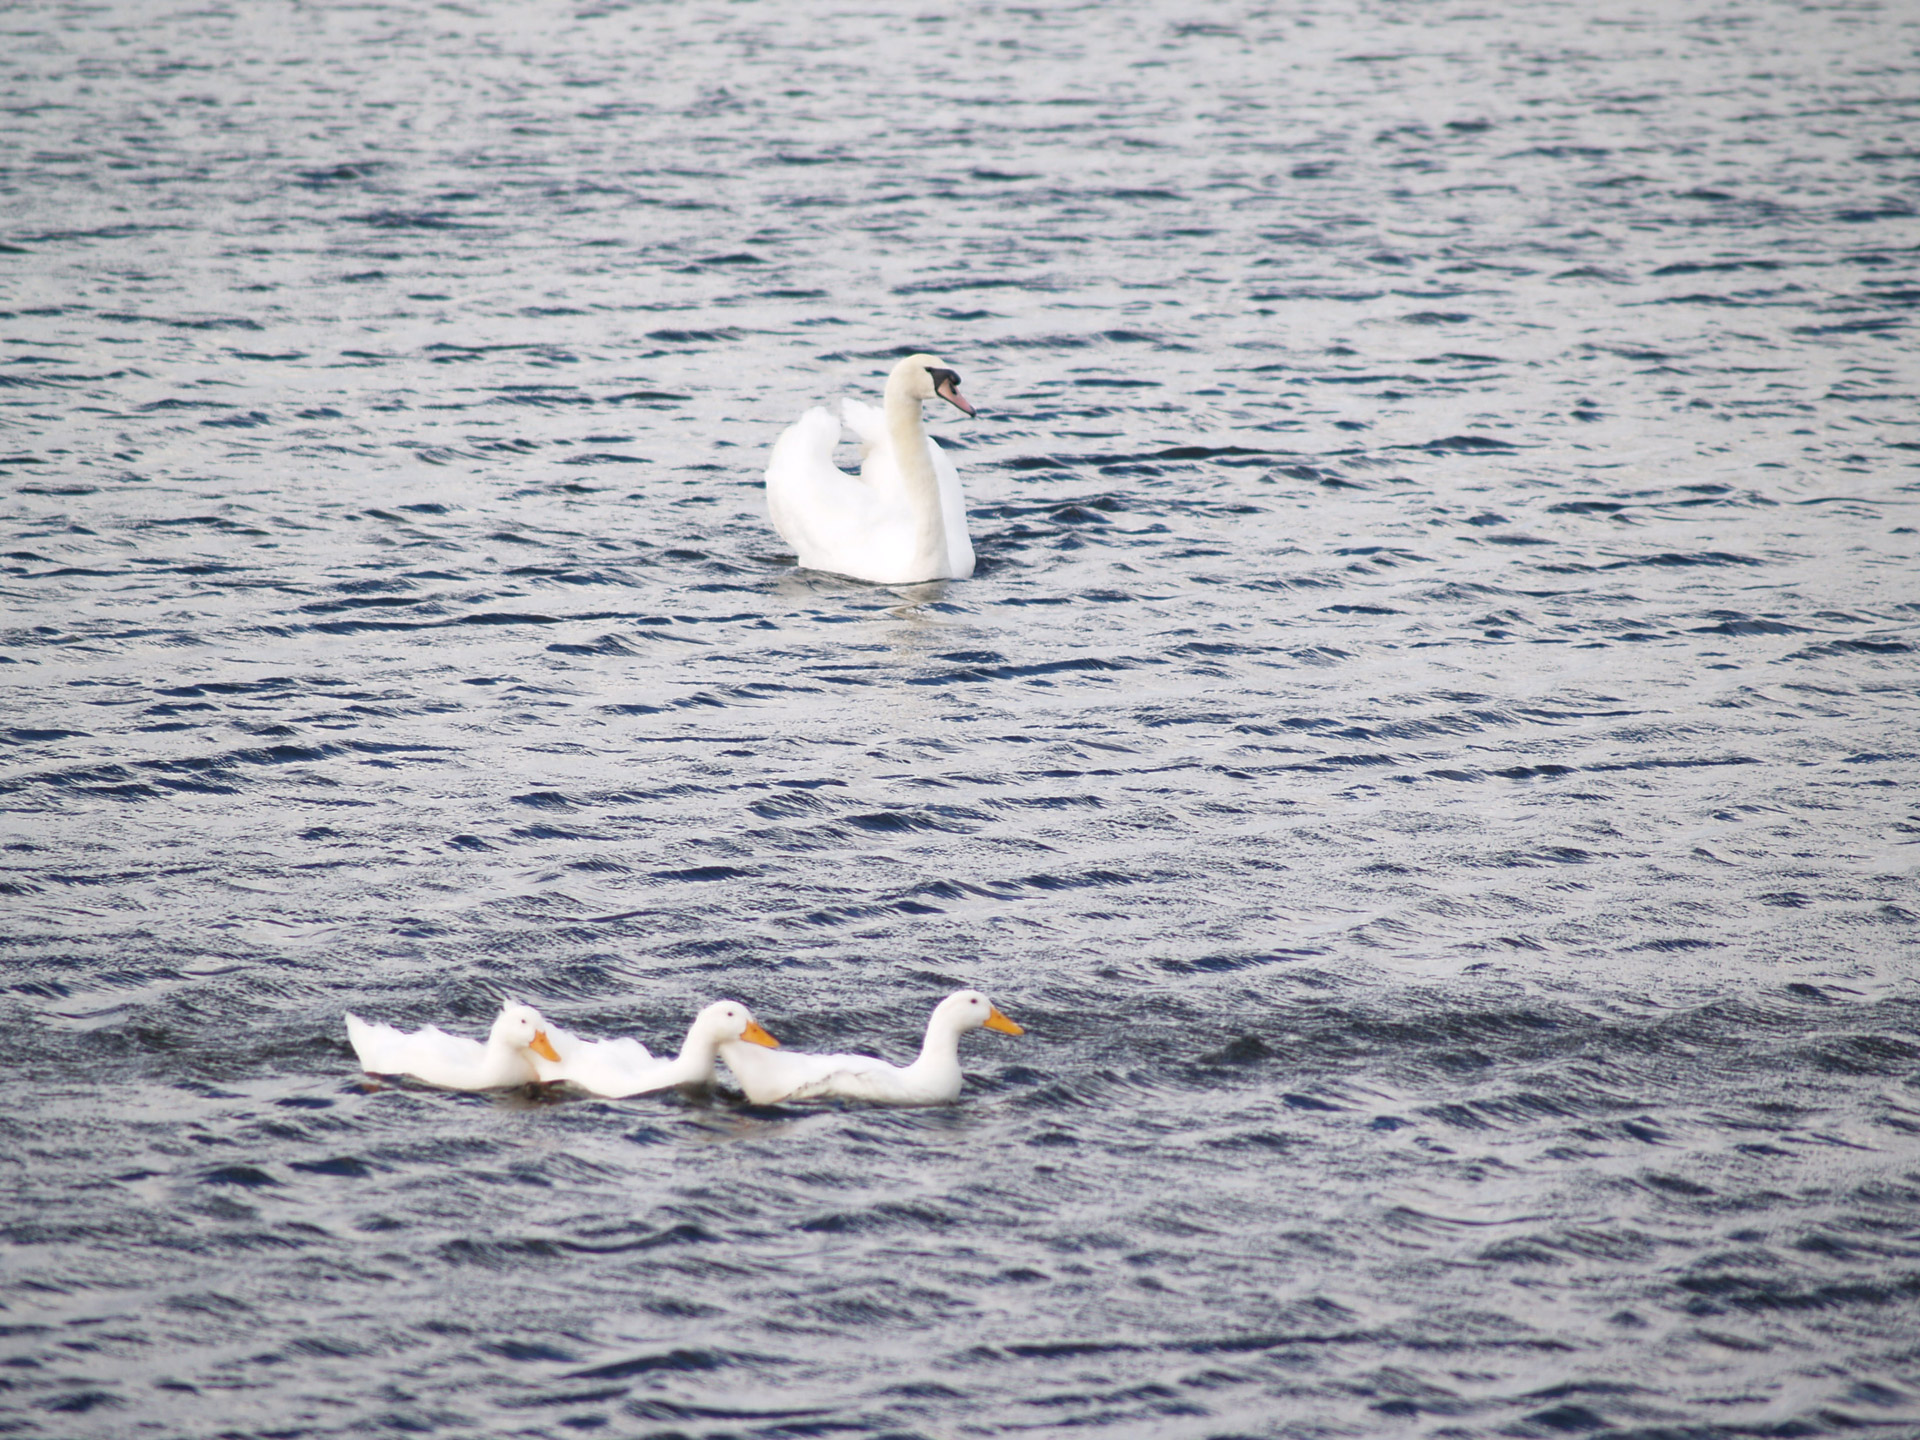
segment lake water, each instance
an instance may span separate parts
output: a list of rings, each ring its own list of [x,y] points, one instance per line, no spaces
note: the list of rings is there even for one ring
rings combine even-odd
[[[1041,3],[27,4],[0,13],[1,987],[9,1083],[0,1129],[0,1435],[31,1437],[1102,1435],[1133,1437],[1920,1435],[1920,584],[1920,13],[1904,4]],[[967,1037],[962,1101],[934,1111],[745,1106],[731,1091],[606,1103],[563,1094],[453,1095],[359,1076],[340,1014],[481,1032],[505,992],[575,1029],[670,1044],[706,1000],[737,997],[790,1046],[910,1054],[932,1002],[967,983],[1028,1028]],[[759,471],[781,425],[916,348],[960,370],[980,418],[928,413],[968,486],[978,574],[899,590],[796,571],[765,519]]]

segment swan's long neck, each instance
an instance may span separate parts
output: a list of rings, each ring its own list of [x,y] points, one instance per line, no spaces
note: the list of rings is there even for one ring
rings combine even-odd
[[[893,450],[907,499],[914,511],[916,558],[931,564],[945,559],[947,542],[938,481],[930,458],[922,417],[922,402],[910,389],[906,376],[897,372],[889,378],[885,393],[884,409]]]

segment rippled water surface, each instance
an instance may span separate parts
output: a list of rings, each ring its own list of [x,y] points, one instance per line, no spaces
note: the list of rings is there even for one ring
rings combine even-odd
[[[6,1110],[0,1116],[0,1434],[26,1436],[622,1435],[1765,1436],[1920,1433],[1920,986],[1915,985],[1920,511],[1920,14],[1893,4],[1042,3],[146,4],[0,9],[0,739]],[[931,1002],[961,983],[985,988],[1029,1033],[968,1037],[962,1102],[933,1112],[744,1105],[733,1091],[605,1103],[565,1094],[452,1095],[358,1076],[340,1012],[481,1031],[505,991],[574,1028],[670,1044],[701,1002],[733,995],[792,1046],[910,1052]],[[959,368],[981,416],[929,415],[967,483],[980,571],[952,585],[884,589],[797,571],[765,521],[758,470],[780,425],[915,348]]]

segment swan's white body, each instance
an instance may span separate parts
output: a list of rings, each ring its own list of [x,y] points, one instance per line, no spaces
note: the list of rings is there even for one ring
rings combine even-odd
[[[958,391],[959,377],[928,355],[913,355],[897,363],[888,380],[882,410],[851,399],[841,402],[841,414],[862,443],[862,465],[858,477],[835,466],[832,454],[842,435],[841,417],[825,407],[810,409],[782,433],[774,445],[766,475],[768,509],[776,531],[795,549],[800,566],[878,583],[895,584],[970,576],[975,564],[959,478],[952,463],[924,428],[921,407],[925,399],[944,398],[971,416],[974,412]]]
[[[535,1066],[542,1081],[567,1081],[604,1098],[622,1098],[676,1087],[711,1084],[715,1073],[715,1061],[721,1046],[730,1043],[746,1048],[771,1047],[779,1044],[754,1019],[749,1009],[736,1001],[718,1001],[702,1010],[693,1022],[677,1057],[655,1057],[636,1039],[616,1039],[594,1042],[551,1027],[547,1032],[556,1053],[551,1059],[536,1059]]]
[[[735,1043],[722,1045],[720,1053],[751,1102],[764,1105],[789,1100],[837,1097],[901,1106],[947,1104],[958,1098],[963,1083],[957,1050],[960,1034],[983,1027],[1018,1035],[1023,1029],[1000,1012],[980,992],[968,990],[949,996],[933,1009],[918,1059],[902,1068],[872,1057],[854,1054],[773,1053]]]
[[[554,1054],[542,1018],[532,1007],[510,1002],[504,1005],[485,1042],[451,1035],[432,1025],[409,1033],[346,1013],[347,1034],[364,1071],[371,1074],[405,1074],[441,1088],[469,1091],[512,1087],[536,1081],[537,1056]]]

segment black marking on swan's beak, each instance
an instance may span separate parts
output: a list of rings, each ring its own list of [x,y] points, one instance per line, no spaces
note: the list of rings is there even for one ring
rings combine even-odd
[[[969,417],[976,415],[975,409],[961,394],[959,389],[960,377],[956,371],[944,368],[928,367],[928,371],[933,380],[936,395],[954,405]]]

